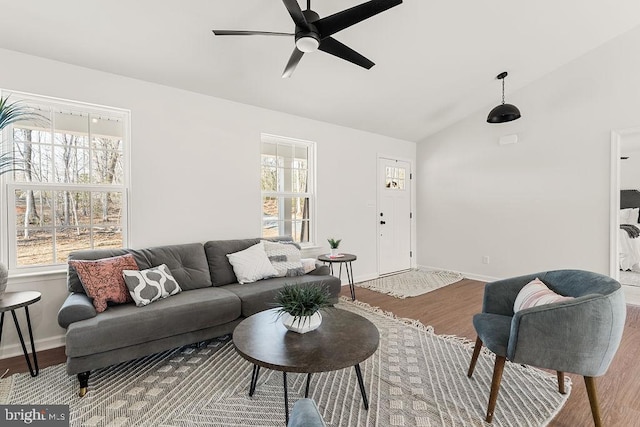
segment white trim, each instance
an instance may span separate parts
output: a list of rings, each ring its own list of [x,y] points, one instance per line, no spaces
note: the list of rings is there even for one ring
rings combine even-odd
[[[620,166],[621,146],[623,137],[635,134],[640,134],[640,127],[636,127],[617,130],[612,130],[611,132],[610,187],[610,251],[609,249],[610,276],[616,280],[619,280],[619,266],[618,241],[620,197],[621,184],[620,183]]]
[[[65,334],[41,339],[34,341],[36,352],[57,348],[65,346]],[[24,356],[20,342],[9,345],[3,345],[0,349],[0,360],[3,359],[19,356]],[[31,348],[27,336],[23,336],[26,340],[25,344],[31,357]]]
[[[412,255],[410,262],[410,268],[417,268],[417,244],[416,240],[417,224],[417,216],[416,212],[417,208],[416,199],[417,199],[416,184],[417,180],[415,175],[416,167],[414,159],[389,155],[382,153],[376,153],[376,179],[375,183],[376,199],[376,211],[375,215],[376,223],[376,277],[380,277],[380,238],[380,226],[378,217],[380,210],[380,194],[379,181],[381,173],[380,166],[380,160],[383,159],[407,162],[410,166],[410,176],[409,180],[410,184],[410,207],[412,215],[410,226],[410,248]]]
[[[258,235],[262,236],[263,225],[262,208],[263,210],[262,201],[263,197],[304,197],[309,198],[309,218],[308,225],[309,241],[299,244],[304,248],[314,248],[317,244],[317,184],[317,144],[313,141],[306,140],[265,133],[260,134],[259,164],[260,170],[262,167],[262,143],[268,143],[277,144],[304,145],[307,149],[307,192],[301,193],[296,192],[260,191],[259,209],[260,215],[258,230]]]
[[[58,98],[4,89],[0,89],[0,94],[12,96],[12,100],[25,102],[32,105],[46,107],[53,112],[72,112],[90,116],[106,117],[119,121],[122,125],[123,183],[110,185],[80,184],[72,184],[66,185],[54,182],[22,183],[13,182],[7,175],[0,177],[0,197],[3,207],[0,211],[0,234],[8,237],[0,247],[0,262],[6,263],[11,272],[11,277],[22,277],[45,274],[51,272],[55,273],[61,270],[61,264],[52,264],[29,266],[18,266],[15,244],[16,235],[15,206],[14,194],[16,188],[35,188],[57,191],[75,188],[79,191],[110,191],[122,193],[122,212],[120,224],[123,248],[129,245],[130,226],[129,221],[130,213],[128,188],[131,184],[131,110]],[[8,138],[11,126],[7,126],[1,136],[3,141],[12,141],[14,138]],[[91,128],[91,122],[88,126],[88,136],[93,135]]]

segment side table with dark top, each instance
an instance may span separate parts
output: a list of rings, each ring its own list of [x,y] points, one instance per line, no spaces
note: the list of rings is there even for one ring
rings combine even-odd
[[[249,390],[250,397],[254,393],[261,367],[283,372],[285,418],[288,423],[288,407],[287,372],[300,373],[307,373],[305,397],[309,395],[311,374],[338,370],[354,366],[365,409],[368,409],[368,400],[359,364],[375,353],[379,343],[379,333],[375,325],[363,317],[347,311],[335,308],[322,310],[322,323],[318,329],[304,334],[288,331],[282,324],[276,309],[267,310],[251,316],[240,323],[233,332],[233,342],[239,354],[254,365]]]
[[[0,344],[1,342],[3,325],[5,312],[10,311],[12,315],[16,329],[31,376],[34,377],[38,375],[39,371],[32,330],[28,306],[35,303],[41,299],[41,293],[34,291],[22,291],[18,292],[5,292],[0,299]],[[26,317],[31,346],[31,350],[33,361],[33,366],[30,360],[19,323],[15,311],[20,308],[24,308]]]
[[[317,257],[318,261],[325,263],[329,263],[331,274],[333,274],[333,263],[340,263],[339,278],[341,279],[342,270],[342,266],[344,263],[350,290],[352,300],[355,300],[355,289],[353,276],[352,263],[353,261],[357,260],[357,256],[352,254],[344,253],[337,257],[332,257],[328,255],[320,255]]]

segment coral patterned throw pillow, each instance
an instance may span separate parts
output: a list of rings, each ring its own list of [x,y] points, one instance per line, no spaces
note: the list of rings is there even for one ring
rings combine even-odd
[[[120,256],[91,261],[87,260],[69,260],[69,264],[76,270],[87,295],[93,299],[93,304],[99,314],[107,309],[107,302],[120,303],[125,303],[133,301],[124,281],[123,274],[123,270],[140,270],[132,254],[127,254]]]

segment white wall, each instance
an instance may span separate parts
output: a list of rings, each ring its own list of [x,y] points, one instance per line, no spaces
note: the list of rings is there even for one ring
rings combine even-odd
[[[486,124],[486,117],[491,105],[451,127],[419,143],[417,164],[418,178],[418,264],[450,269],[485,278],[499,278],[557,268],[579,268],[609,274],[610,130],[638,127],[640,123],[640,58],[635,53],[640,45],[640,27],[577,59],[514,94],[508,94],[507,101],[520,107],[522,118],[506,124]],[[498,146],[499,136],[517,133],[520,141],[514,145]],[[482,264],[482,255],[490,256],[490,265]],[[517,79],[517,70],[510,70],[510,79]]]
[[[414,160],[417,144],[206,96],[0,49],[0,88],[130,109],[132,113],[132,173],[130,198],[131,218],[130,247],[138,247],[219,239],[254,237],[260,234],[261,206],[259,180],[259,152],[261,132],[313,141],[317,143],[317,220],[318,243],[328,251],[327,236],[343,238],[342,250],[359,255],[354,267],[356,279],[376,276],[376,208],[370,204],[376,201],[376,169],[378,152]],[[49,347],[65,332],[57,326],[56,313],[67,294],[63,277],[58,275],[51,281],[41,282],[42,277],[11,279],[8,290],[37,289],[44,293],[42,301],[31,307],[36,338]],[[18,351],[13,325],[6,325],[0,357],[14,354]],[[3,236],[1,244],[7,246]]]

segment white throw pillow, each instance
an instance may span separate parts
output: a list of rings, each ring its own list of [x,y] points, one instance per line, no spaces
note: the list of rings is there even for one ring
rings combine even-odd
[[[305,274],[306,274],[312,271],[317,268],[316,265],[316,259],[314,258],[302,258],[301,261]]]
[[[276,276],[278,273],[273,266],[266,255],[263,243],[261,242],[242,251],[226,255],[230,261],[239,284],[251,283],[259,280]]]
[[[305,272],[301,260],[301,254],[299,249],[292,244],[272,242],[263,240],[264,248],[269,260],[277,272],[277,277],[284,277],[301,276],[305,274]]]
[[[621,209],[619,213],[619,218],[620,224],[637,224],[639,221],[640,208],[628,208],[624,209]]]

